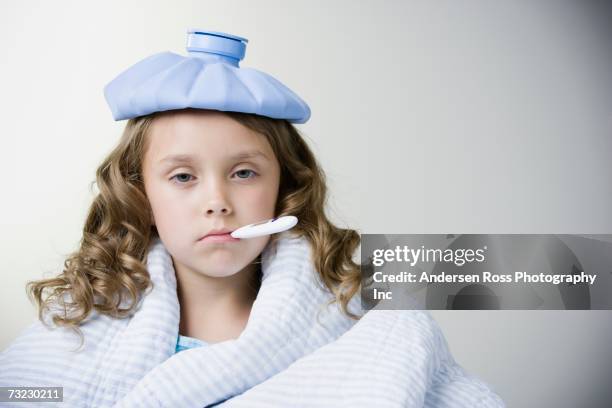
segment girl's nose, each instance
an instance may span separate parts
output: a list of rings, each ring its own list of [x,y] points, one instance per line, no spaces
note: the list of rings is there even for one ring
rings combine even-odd
[[[209,215],[226,215],[231,213],[231,210],[229,206],[225,201],[221,201],[217,200],[217,201],[209,203],[206,208],[206,214]]]
[[[213,181],[210,181],[208,194],[206,194],[204,211],[206,215],[227,215],[233,212],[229,203],[225,189],[221,181],[217,180]]]

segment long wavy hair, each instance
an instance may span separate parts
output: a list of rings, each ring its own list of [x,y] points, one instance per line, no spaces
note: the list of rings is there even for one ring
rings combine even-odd
[[[156,227],[151,225],[151,208],[145,193],[142,172],[142,162],[148,146],[148,131],[157,113],[129,119],[117,145],[96,170],[96,183],[99,191],[88,211],[79,248],[65,259],[63,273],[53,278],[31,281],[26,284],[26,291],[30,299],[35,301],[39,318],[43,324],[47,325],[45,312],[57,307],[64,312],[52,315],[52,322],[56,325],[71,328],[84,340],[79,327],[94,308],[98,313],[122,319],[133,314],[139,301],[153,285],[146,267],[146,256],[150,241],[157,235]],[[360,290],[360,267],[351,259],[360,242],[360,236],[355,230],[338,228],[329,221],[325,213],[327,191],[325,175],[307,144],[294,126],[287,121],[238,112],[223,112],[242,125],[266,137],[272,148],[281,167],[279,191],[275,212],[277,216],[296,215],[300,222],[292,229],[292,233],[306,237],[312,247],[312,261],[322,281],[334,296],[330,303],[338,302],[343,313],[357,321],[360,317],[348,309],[349,300]],[[278,235],[272,235],[268,245],[274,245]],[[126,299],[129,307],[120,308]]]

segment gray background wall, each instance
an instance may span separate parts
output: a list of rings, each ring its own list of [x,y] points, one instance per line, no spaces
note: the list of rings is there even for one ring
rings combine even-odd
[[[331,217],[340,225],[366,233],[612,233],[612,86],[611,7],[602,2],[560,1],[266,1],[80,2],[13,1],[0,4],[0,104],[3,195],[0,204],[0,249],[3,262],[0,295],[1,320],[0,347],[5,348],[36,316],[24,292],[25,281],[59,273],[64,257],[77,247],[86,210],[93,196],[88,188],[98,164],[118,139],[125,122],[114,122],[103,98],[102,87],[124,68],[153,53],[161,51],[185,52],[186,29],[190,26],[228,32],[250,39],[243,65],[270,72],[301,95],[312,106],[312,120],[300,127],[329,176]],[[605,383],[612,373],[612,311],[436,311],[431,313],[440,324],[456,358],[467,370],[489,382],[511,407],[542,406],[571,407],[601,406],[612,399]]]

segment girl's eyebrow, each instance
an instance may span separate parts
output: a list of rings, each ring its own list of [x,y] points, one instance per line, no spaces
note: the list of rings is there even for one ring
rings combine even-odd
[[[194,163],[198,160],[195,156],[188,154],[172,154],[174,155],[169,155],[160,160],[159,163],[182,164],[186,163],[187,164]],[[229,157],[230,160],[237,160],[254,158],[259,157],[269,160],[268,156],[262,152],[258,150],[248,151],[240,152]]]

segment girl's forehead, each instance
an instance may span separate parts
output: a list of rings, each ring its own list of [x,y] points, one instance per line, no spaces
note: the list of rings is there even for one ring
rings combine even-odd
[[[219,112],[204,110],[200,112],[190,111],[179,111],[162,115],[154,119],[151,125],[150,131],[152,135],[164,138],[169,138],[172,140],[171,136],[189,136],[208,135],[213,136],[221,134],[232,137],[249,136],[254,132],[233,119],[229,116]]]
[[[271,146],[264,136],[248,128],[234,120],[230,117],[219,112],[203,111],[201,113],[191,112],[185,112],[169,114],[155,118],[149,129],[147,156],[154,162],[158,162],[169,155],[192,155],[206,157],[226,157],[230,158],[242,154],[259,152],[262,158],[270,158],[274,156]]]

